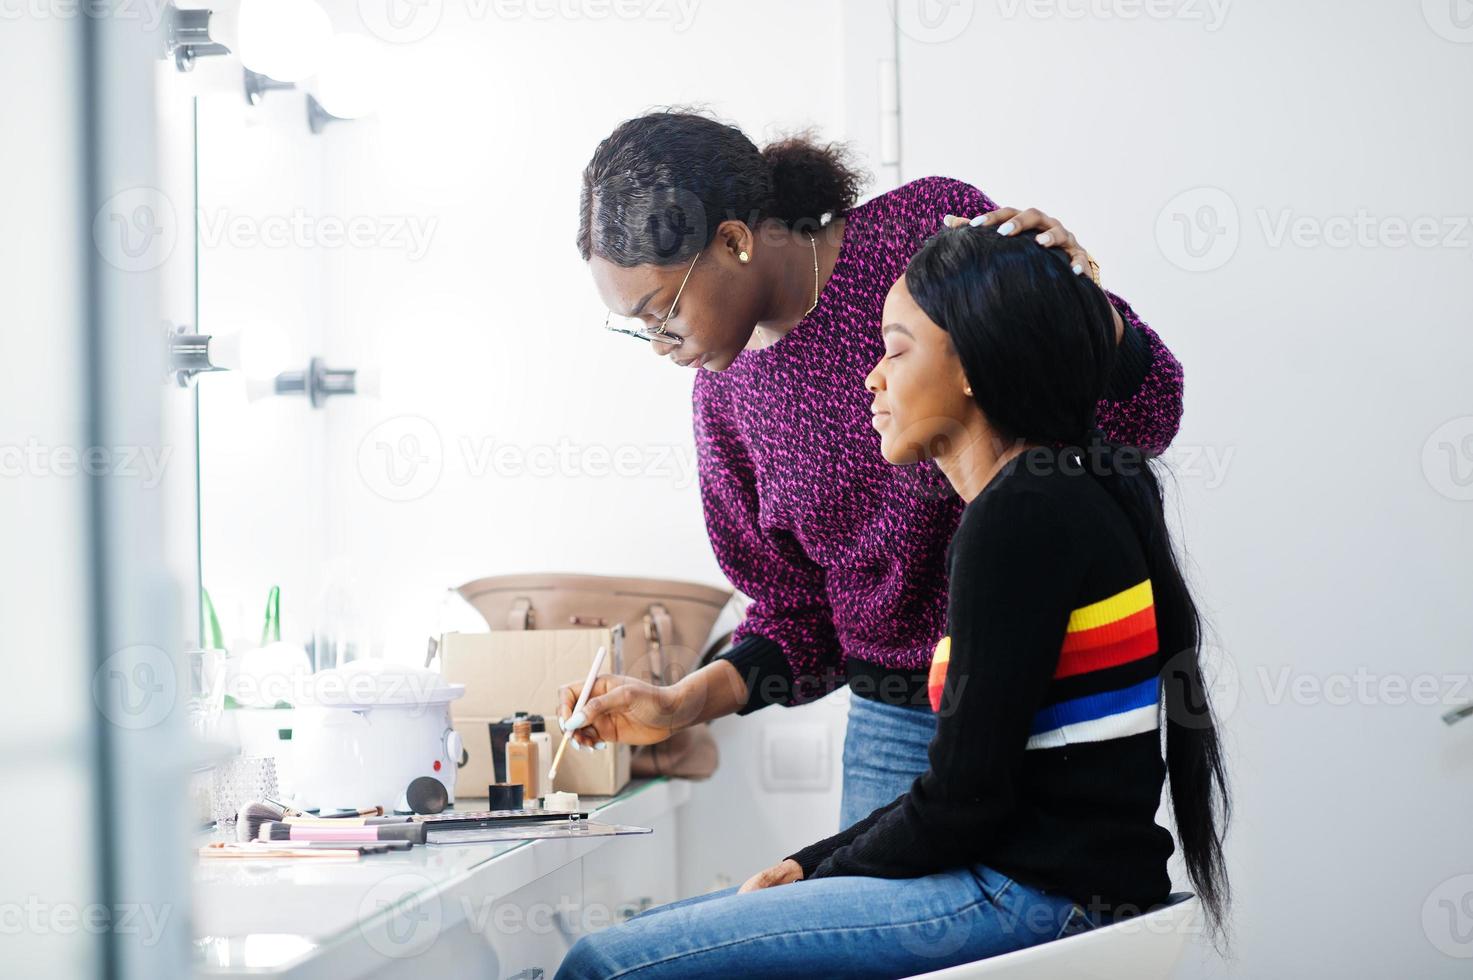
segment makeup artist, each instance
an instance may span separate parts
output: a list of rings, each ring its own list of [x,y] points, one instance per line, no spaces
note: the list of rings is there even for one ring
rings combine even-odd
[[[976,187],[945,177],[921,178],[855,207],[863,179],[838,147],[794,137],[760,149],[738,129],[697,113],[661,110],[624,122],[599,145],[583,173],[578,246],[610,315],[607,326],[647,341],[655,354],[696,370],[693,407],[703,508],[712,547],[730,583],[753,600],[726,654],[664,689],[625,676],[601,675],[581,716],[568,718],[582,681],[563,687],[561,715],[578,744],[659,742],[685,725],[775,704],[803,704],[847,683],[853,694],[845,743],[841,828],[899,797],[928,768],[927,748],[938,727],[925,684],[933,650],[944,631],[947,590],[946,550],[964,505],[933,463],[893,468],[882,458],[863,379],[884,352],[877,325],[887,293],[920,245],[953,215],[1066,252],[1073,274],[1099,276],[1093,260],[1059,221],[1038,211],[999,208]],[[1096,419],[1108,440],[1160,453],[1177,431],[1182,397],[1181,365],[1124,301],[1111,294],[1118,355]],[[939,446],[927,445],[916,455],[934,458]]]

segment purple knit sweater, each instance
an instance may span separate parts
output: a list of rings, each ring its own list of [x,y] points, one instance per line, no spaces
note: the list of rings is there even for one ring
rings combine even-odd
[[[944,215],[972,216],[997,207],[981,191],[961,181],[932,176],[912,182],[848,211],[840,252],[817,307],[781,340],[763,349],[743,351],[725,372],[697,372],[693,397],[701,492],[708,531],[718,563],[734,587],[753,599],[729,657],[748,678],[752,693],[742,714],[768,703],[797,704],[827,693],[857,674],[894,673],[918,679],[924,705],[924,677],[944,628],[947,591],[946,550],[964,506],[934,463],[892,466],[881,455],[863,379],[883,354],[879,324],[885,295],[925,239],[940,229]],[[1177,431],[1182,405],[1182,368],[1122,299],[1110,297],[1127,324],[1109,399],[1100,403],[1096,419],[1110,440],[1158,453]]]

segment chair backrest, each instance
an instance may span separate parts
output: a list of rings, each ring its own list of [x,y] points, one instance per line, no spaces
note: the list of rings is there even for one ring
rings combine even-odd
[[[1174,968],[1189,937],[1199,929],[1200,904],[1192,893],[1173,893],[1162,907],[1129,919],[1069,937],[986,959],[920,975],[928,980],[973,980],[979,978],[1018,980],[1109,980],[1115,978],[1134,980],[1164,980]]]

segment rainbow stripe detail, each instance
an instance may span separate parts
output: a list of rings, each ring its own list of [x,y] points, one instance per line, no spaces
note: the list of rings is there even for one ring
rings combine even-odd
[[[1159,647],[1151,582],[1147,579],[1105,599],[1072,610],[1054,676],[1055,683],[1067,680],[1069,691],[1085,690],[1082,694],[1047,705],[1035,714],[1026,748],[1041,749],[1120,738],[1158,729],[1159,676],[1153,676],[1116,688],[1106,671],[1154,656]],[[928,695],[933,711],[938,711],[950,657],[950,636],[944,636],[936,645],[928,676]],[[1090,690],[1097,678],[1100,689]]]
[[[943,636],[935,648],[928,676],[928,696],[933,712],[939,712],[944,681],[950,657],[950,636]]]
[[[1102,672],[1155,655],[1158,649],[1154,602],[1149,578],[1112,596],[1071,611],[1054,679],[1058,681],[1071,677],[1070,688],[1089,687],[1092,674],[1100,674],[1101,683],[1110,683]],[[1026,747],[1030,749],[1056,748],[1071,744],[1102,741],[1156,730],[1158,725],[1159,677],[1153,676],[1126,686],[1095,691],[1047,705],[1035,715]]]

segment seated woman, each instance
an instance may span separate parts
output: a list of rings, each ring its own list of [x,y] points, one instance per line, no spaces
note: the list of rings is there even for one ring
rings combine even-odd
[[[1168,772],[1175,826],[1189,877],[1217,932],[1229,897],[1221,847],[1227,812],[1226,775],[1199,665],[1199,619],[1169,541],[1158,483],[1141,452],[1104,443],[1093,422],[1116,348],[1109,302],[1100,290],[1045,247],[983,227],[944,229],[925,244],[887,296],[882,323],[886,354],[866,379],[884,457],[895,465],[932,457],[967,504],[949,551],[948,634],[934,651],[930,695],[939,721],[926,772],[902,795],[842,832],[793,854],[740,887],[660,907],[576,943],[557,978],[756,976],[906,977],[1027,947],[1148,910],[1168,898],[1172,835],[1154,821]]]

